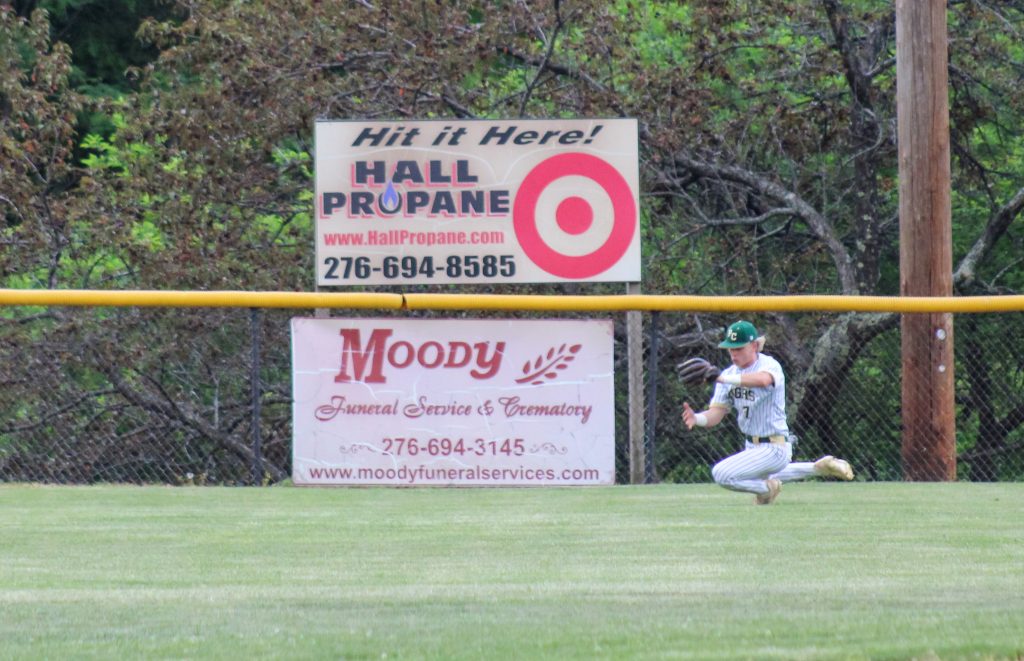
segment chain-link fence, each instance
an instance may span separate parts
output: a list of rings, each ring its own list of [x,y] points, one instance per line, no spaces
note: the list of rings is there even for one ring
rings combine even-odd
[[[872,480],[902,480],[901,344],[899,315],[805,315],[784,318],[773,314],[774,324],[766,324],[768,340],[765,352],[779,359],[787,373],[787,412],[791,430],[799,438],[793,459],[808,462],[828,453],[849,460],[860,478]],[[956,453],[957,479],[979,481],[1024,480],[1024,347],[1014,339],[1024,331],[1024,314],[957,315],[954,320]],[[687,388],[672,377],[675,364],[692,356],[717,357],[719,365],[728,365],[728,356],[717,347],[723,326],[733,318],[716,318],[720,325],[702,326],[698,317],[680,324],[679,315],[659,315],[669,319],[659,325],[666,329],[654,344],[658,356],[656,412],[648,418],[648,434],[653,426],[655,474],[660,481],[709,481],[711,463],[742,448],[742,437],[732,416],[716,429],[687,432],[680,422],[679,407],[684,399],[697,408],[707,405],[712,387]]]
[[[311,315],[301,310],[138,308],[11,308],[0,312],[0,481],[72,483],[270,484],[290,476],[291,430],[289,317]],[[754,319],[770,336],[765,352],[776,356],[786,369],[790,427],[799,436],[796,459],[811,460],[828,453],[848,459],[861,480],[902,480],[899,316],[802,314]],[[1024,480],[1024,343],[1024,313],[990,315],[959,315],[955,318],[957,466],[959,480]],[[710,387],[684,388],[675,377],[675,364],[697,354],[725,365],[728,357],[717,346],[722,330],[734,317],[664,313],[645,315],[645,369],[657,379],[647,381],[648,477],[656,481],[695,482],[710,480],[710,465],[741,448],[742,439],[732,419],[716,428],[687,432],[679,420],[682,401],[706,405]],[[617,482],[629,482],[625,315],[616,315]]]
[[[128,308],[107,309],[8,309],[0,335],[0,480],[71,483],[108,482],[167,483],[250,483],[287,477],[288,403],[287,335],[284,318],[271,322],[256,315],[259,325],[251,325],[249,311]],[[256,336],[280,358],[255,367],[251,350]],[[252,383],[258,373],[261,396],[259,425],[254,427]],[[259,457],[254,453],[256,428],[263,442]]]

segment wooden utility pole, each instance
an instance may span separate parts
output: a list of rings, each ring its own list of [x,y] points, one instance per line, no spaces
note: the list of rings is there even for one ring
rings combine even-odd
[[[952,288],[951,222],[946,0],[896,0],[897,89],[901,296],[951,296]],[[956,478],[955,438],[953,320],[950,313],[933,314],[905,314],[902,318],[902,454],[904,478],[917,481],[942,481]]]

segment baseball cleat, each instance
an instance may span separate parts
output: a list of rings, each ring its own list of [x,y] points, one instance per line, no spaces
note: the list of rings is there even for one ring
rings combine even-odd
[[[768,488],[768,492],[764,494],[759,494],[755,496],[755,504],[760,505],[767,505],[772,504],[777,497],[781,490],[781,482],[776,479],[770,479],[765,481]]]
[[[854,476],[850,464],[846,461],[841,459],[837,459],[830,455],[826,455],[815,462],[814,467],[815,471],[820,475],[834,477],[848,481],[852,480]]]

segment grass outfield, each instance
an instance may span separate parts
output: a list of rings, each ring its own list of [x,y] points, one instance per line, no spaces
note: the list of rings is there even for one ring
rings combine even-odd
[[[708,485],[558,489],[355,489],[0,486],[0,658],[465,658],[898,659],[1021,658],[1024,653],[1024,484],[912,484],[855,482],[790,484],[772,507],[754,507],[748,497]]]

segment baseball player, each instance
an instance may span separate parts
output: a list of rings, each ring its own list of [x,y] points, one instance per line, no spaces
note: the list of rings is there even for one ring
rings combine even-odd
[[[818,476],[853,480],[853,471],[847,461],[827,455],[814,462],[791,462],[793,449],[785,413],[785,376],[779,362],[772,357],[761,353],[765,343],[765,336],[759,336],[754,325],[746,321],[738,321],[727,328],[726,337],[718,347],[728,349],[733,364],[721,371],[702,358],[693,358],[677,366],[680,378],[687,384],[715,383],[709,409],[695,413],[689,403],[684,401],[682,417],[687,429],[716,426],[732,408],[737,411],[739,429],[746,435],[745,450],[726,458],[714,465],[711,472],[716,483],[727,489],[755,494],[755,504],[770,505],[780,493],[782,483]]]

